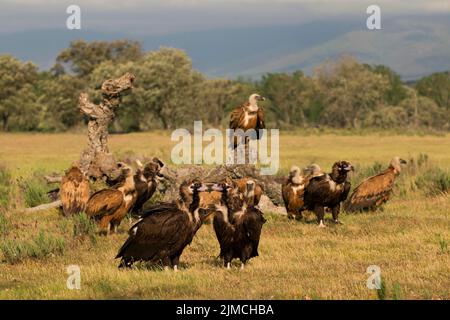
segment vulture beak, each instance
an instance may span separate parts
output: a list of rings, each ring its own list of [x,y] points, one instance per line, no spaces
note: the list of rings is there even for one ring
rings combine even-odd
[[[403,159],[400,159],[400,164],[407,164],[407,161]]]
[[[219,192],[223,191],[223,187],[221,185],[217,184],[214,184],[210,187],[212,191],[219,191]]]
[[[261,96],[259,96],[259,100],[261,101],[265,101],[267,99],[265,97]]]
[[[202,184],[200,188],[197,189],[198,192],[204,192],[209,190],[208,186],[204,184]]]
[[[346,171],[354,171],[354,167],[351,165],[347,166],[343,169]]]

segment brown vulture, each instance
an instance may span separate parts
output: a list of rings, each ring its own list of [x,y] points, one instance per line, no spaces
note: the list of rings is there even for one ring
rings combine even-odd
[[[137,194],[135,187],[133,171],[132,168],[124,163],[117,163],[120,169],[123,177],[120,183],[116,184],[113,188],[105,189],[98,191],[91,196],[87,204],[86,210],[86,214],[95,220],[99,227],[100,233],[107,235],[111,231],[112,233],[116,232],[118,227],[123,219],[134,204],[136,200]]]
[[[247,102],[233,110],[230,116],[229,128],[235,130],[241,129],[245,132],[250,129],[254,129],[256,132],[256,138],[259,139],[260,135],[259,129],[265,129],[264,112],[262,108],[257,105],[258,101],[263,101],[266,99],[258,94],[252,94]],[[236,148],[238,144],[238,136],[234,136],[234,148]]]
[[[282,185],[282,195],[284,203],[286,208],[287,214],[289,219],[300,219],[302,216],[302,209],[304,204],[303,197],[305,189],[309,182],[312,178],[320,176],[324,174],[318,165],[313,164],[301,170],[299,167],[295,166],[292,167],[287,178]]]
[[[244,195],[244,199],[248,205],[253,205],[257,206],[259,204],[263,191],[262,186],[254,181],[253,179],[249,178],[242,178],[238,179],[235,179],[236,184],[239,191],[241,193]]]
[[[248,188],[246,194],[240,193],[235,182],[232,185],[225,183],[216,184],[212,186],[213,190],[222,192],[222,204],[216,207],[216,212],[214,216],[213,225],[220,247],[220,257],[223,258],[225,268],[230,268],[232,259],[237,258],[242,262],[241,269],[243,269],[248,260],[259,255],[258,250],[262,227],[266,221],[262,212],[253,205],[247,205],[246,199],[251,198],[249,194],[253,193],[254,183],[247,184]]]
[[[66,217],[67,216],[78,214],[85,211],[86,205],[89,199],[90,191],[89,182],[87,178],[82,172],[78,166],[74,165],[68,170],[62,178],[61,182],[60,191],[60,195],[62,203],[63,213]]]
[[[166,270],[171,265],[176,272],[177,271],[179,260],[182,253],[186,246],[190,244],[195,234],[201,226],[203,221],[208,214],[206,210],[199,209],[199,192],[207,191],[207,187],[199,182],[183,182],[180,187],[180,200],[169,203],[160,203],[145,209],[141,219],[131,227],[128,238],[119,251],[115,259],[122,258],[118,268],[131,267],[134,262],[143,261],[154,263],[161,262]]]
[[[130,211],[132,215],[138,217],[141,212],[144,205],[153,195],[156,190],[158,182],[159,182],[165,178],[160,172],[164,165],[162,161],[155,157],[152,161],[143,166],[140,161],[136,161],[138,168],[134,177],[135,188],[137,193],[136,201]]]
[[[363,180],[354,190],[350,197],[344,204],[344,209],[348,212],[355,212],[367,210],[374,210],[389,200],[390,198],[396,177],[401,173],[401,165],[407,163],[406,161],[395,156],[391,161],[389,167],[381,173]]]
[[[330,208],[332,213],[333,219],[335,223],[339,224],[341,223],[338,218],[340,209],[340,203],[346,200],[351,186],[350,182],[347,179],[349,171],[353,171],[354,169],[352,165],[347,161],[338,161],[332,167],[332,173],[312,178],[305,189],[304,196],[304,208],[315,212],[320,227],[324,227],[323,221],[326,207]]]

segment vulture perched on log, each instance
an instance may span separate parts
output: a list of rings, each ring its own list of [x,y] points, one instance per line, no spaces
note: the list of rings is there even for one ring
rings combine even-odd
[[[304,203],[303,197],[305,189],[309,183],[312,178],[325,175],[317,164],[313,164],[301,170],[299,167],[295,166],[292,167],[287,178],[282,185],[282,195],[284,203],[286,208],[287,214],[289,219],[302,219],[302,210]]]
[[[112,188],[100,190],[92,195],[87,203],[86,214],[97,222],[101,233],[106,235],[111,231],[112,233],[116,232],[118,227],[123,219],[134,204],[136,200],[137,194],[135,187],[133,171],[132,168],[124,163],[118,163],[118,166],[121,170],[124,179]]]
[[[159,171],[164,167],[164,163],[156,157],[151,161],[144,166],[140,161],[136,161],[138,168],[134,177],[135,188],[137,193],[136,200],[130,212],[134,216],[138,218],[140,214],[144,205],[153,195],[156,190],[158,182],[164,179],[164,176]]]
[[[401,173],[401,165],[407,163],[406,161],[395,156],[391,161],[389,167],[381,173],[363,180],[354,190],[350,197],[344,204],[345,211],[350,212],[355,212],[367,210],[374,210],[389,200],[390,196],[391,196],[396,177]]]
[[[315,212],[320,227],[324,227],[323,221],[325,212],[325,207],[327,207],[331,210],[334,222],[338,224],[340,223],[338,218],[340,209],[340,203],[346,200],[347,197],[350,190],[351,185],[347,178],[349,172],[354,170],[353,166],[347,161],[338,161],[332,167],[332,173],[312,178],[305,189],[304,196],[304,208]]]
[[[249,194],[255,192],[252,188],[256,184],[248,183],[247,194],[240,193],[236,183],[232,185],[225,183],[212,185],[213,190],[222,192],[222,204],[216,207],[216,211],[213,222],[213,226],[220,246],[220,256],[224,261],[224,266],[229,269],[233,258],[238,258],[242,261],[241,269],[243,269],[248,260],[259,255],[258,248],[262,227],[266,221],[262,212],[253,205],[248,205],[245,199],[252,199]]]
[[[85,211],[87,202],[89,201],[90,191],[89,182],[86,176],[82,172],[78,166],[74,165],[67,171],[64,177],[62,177],[60,189],[60,194],[64,216],[68,216],[78,214]]]
[[[254,129],[256,132],[256,138],[260,139],[259,129],[265,129],[264,115],[264,111],[257,105],[258,101],[263,101],[266,99],[258,94],[252,94],[247,102],[233,110],[230,116],[229,128],[235,130],[241,129],[245,132],[250,129]],[[238,147],[238,137],[234,135],[234,148]]]
[[[207,191],[208,187],[198,182],[183,182],[180,187],[180,200],[170,203],[161,203],[150,207],[145,210],[140,220],[132,226],[129,232],[129,237],[120,249],[115,259],[122,258],[118,268],[131,267],[134,262],[143,261],[154,263],[161,262],[166,270],[171,265],[175,271],[177,271],[179,259],[185,247],[191,243],[195,234],[201,226],[203,221],[208,215],[206,210],[199,209],[199,192]]]

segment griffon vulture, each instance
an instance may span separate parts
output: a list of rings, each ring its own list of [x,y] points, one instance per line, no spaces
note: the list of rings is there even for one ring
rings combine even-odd
[[[213,222],[214,229],[220,246],[220,256],[224,261],[224,266],[229,269],[233,258],[238,258],[242,261],[241,269],[243,269],[248,260],[259,255],[258,250],[262,227],[266,221],[262,212],[253,205],[247,205],[246,199],[252,198],[248,195],[254,192],[255,183],[248,183],[247,193],[243,195],[239,192],[236,182],[231,185],[225,183],[212,185],[213,190],[222,192],[222,204],[216,207],[216,211]]]
[[[121,170],[124,179],[112,188],[100,190],[92,195],[87,203],[86,214],[97,222],[101,233],[107,235],[111,231],[112,233],[116,232],[118,227],[123,219],[134,204],[136,200],[137,194],[135,187],[133,172],[132,168],[124,163],[118,163],[118,166]]]
[[[141,219],[136,224],[132,226],[129,232],[129,237],[120,249],[116,258],[122,258],[118,268],[131,267],[134,262],[145,261],[153,263],[157,263],[161,261],[166,270],[171,265],[175,271],[177,271],[179,259],[185,247],[191,243],[195,234],[201,226],[203,221],[208,214],[206,210],[199,209],[199,193],[208,190],[206,186],[198,182],[183,182],[180,187],[180,200],[170,203],[161,203],[145,209]]]
[[[401,165],[407,163],[406,161],[395,156],[391,161],[388,168],[382,172],[374,176],[368,178],[364,180],[356,187],[351,195],[344,205],[344,209],[348,212],[354,212],[368,210],[374,210],[389,200],[390,198],[396,177],[401,173]]]
[[[63,213],[66,217],[67,216],[78,214],[85,211],[87,203],[89,199],[90,193],[89,181],[79,168],[78,166],[74,165],[66,172],[65,176],[61,179],[60,195],[62,203]]]
[[[312,178],[320,176],[324,174],[320,168],[317,164],[313,164],[301,170],[299,167],[295,166],[292,167],[287,178],[282,185],[282,195],[284,203],[286,208],[287,214],[289,219],[300,219],[302,216],[302,210],[304,203],[303,197],[305,189],[309,183]]]
[[[265,129],[264,114],[263,109],[258,106],[258,101],[263,101],[266,99],[258,94],[252,94],[247,102],[233,110],[230,116],[229,128],[234,130],[241,129],[245,132],[250,129],[254,129],[256,132],[256,138],[259,139],[260,137],[259,129]],[[236,148],[238,144],[238,137],[234,135],[234,148]]]
[[[263,191],[262,186],[250,178],[242,178],[238,179],[235,179],[236,184],[239,191],[241,193],[244,195],[244,199],[248,205],[252,205],[256,206],[259,204]]]
[[[323,221],[326,207],[330,208],[332,213],[333,219],[335,223],[340,223],[338,218],[340,209],[340,203],[346,199],[350,190],[351,185],[347,178],[349,172],[354,170],[353,166],[347,161],[339,161],[332,166],[332,173],[312,178],[305,189],[304,196],[304,208],[315,212],[320,227],[324,227]]]

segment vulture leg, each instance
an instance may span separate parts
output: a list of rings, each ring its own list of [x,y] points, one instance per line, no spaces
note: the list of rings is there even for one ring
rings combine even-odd
[[[288,219],[294,219],[295,217],[295,216],[292,211],[289,210],[287,213],[288,217]]]
[[[245,262],[242,262],[240,270],[244,270],[245,266]]]
[[[332,208],[332,215],[333,219],[336,224],[342,224],[342,222],[340,222],[338,218],[340,210],[340,204],[337,205]]]
[[[168,271],[171,264],[171,259],[168,257],[164,257],[162,260],[163,268],[164,266],[164,271]]]
[[[180,256],[180,255],[176,254],[178,255],[173,256],[171,259],[171,263],[175,272],[178,271],[178,267]]]
[[[132,259],[128,258],[122,258],[118,267],[119,269],[124,268],[131,268],[133,263]]]
[[[316,205],[314,212],[316,213],[319,225],[319,227],[325,227],[323,220],[324,220],[324,207],[319,205]]]
[[[101,235],[108,236],[111,226],[109,218],[111,217],[106,216],[101,219],[99,225],[99,234]]]
[[[232,255],[231,253],[225,253],[224,256],[224,267],[228,269],[231,269],[231,265]]]

